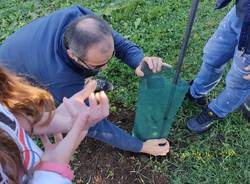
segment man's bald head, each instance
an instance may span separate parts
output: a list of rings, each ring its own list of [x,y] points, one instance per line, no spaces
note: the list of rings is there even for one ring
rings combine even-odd
[[[106,46],[101,48],[100,52],[104,52],[103,53],[107,52],[110,48],[108,40],[112,37],[112,30],[108,23],[102,19],[96,16],[92,15],[88,15],[80,17],[69,24],[66,28],[64,35],[64,42],[66,49],[70,49],[74,52],[76,56],[81,58],[85,58],[88,50],[90,48],[93,46],[102,42],[104,43],[107,42]]]

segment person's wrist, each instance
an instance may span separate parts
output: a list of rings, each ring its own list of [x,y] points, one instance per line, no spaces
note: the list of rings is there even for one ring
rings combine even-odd
[[[72,123],[73,124],[70,116],[66,114],[66,115],[62,117],[62,115],[58,111],[57,109],[54,113],[54,114],[49,125],[48,126],[50,130],[51,133],[56,133],[60,132],[65,133],[69,132],[72,127]],[[66,122],[68,123],[63,123]]]
[[[148,148],[146,142],[143,142],[142,147],[140,151],[142,153],[148,153],[147,150],[148,152]]]

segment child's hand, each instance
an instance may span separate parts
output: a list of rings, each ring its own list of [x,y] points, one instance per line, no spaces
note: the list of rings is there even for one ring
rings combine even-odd
[[[104,92],[102,91],[99,93],[95,93],[97,94],[91,93],[90,95],[88,99],[89,99],[89,106],[85,105],[85,103],[83,103],[81,109],[80,109],[76,109],[74,105],[70,101],[70,99],[64,98],[64,104],[67,109],[69,113],[72,117],[74,119],[77,117],[81,110],[82,109],[86,109],[83,111],[87,111],[90,113],[89,116],[88,121],[85,125],[85,129],[88,129],[93,126],[98,122],[105,118],[109,115],[109,102],[108,98]]]
[[[50,123],[47,127],[35,127],[34,132],[34,133],[39,135],[44,134],[52,134],[60,132],[67,133],[71,128],[75,119],[79,113],[81,109],[82,109],[86,106],[84,102],[84,100],[88,98],[92,92],[96,89],[96,81],[92,80],[85,85],[83,89],[71,97],[71,98],[67,99],[67,103],[69,107],[70,104],[70,108],[71,112],[70,114],[65,104],[65,99],[63,99],[63,103],[60,104],[55,111],[52,119]]]
[[[74,121],[71,129],[63,139],[61,135],[55,135],[55,143],[51,144],[47,136],[42,134],[41,138],[42,142],[45,148],[45,151],[42,157],[42,161],[46,161],[63,164],[68,164],[75,150],[83,139],[87,134],[88,128],[93,126],[108,115],[109,111],[109,104],[108,99],[104,92],[94,94],[92,93],[89,98],[89,106],[84,104],[80,110],[79,108],[77,116],[71,112],[75,109],[70,102],[70,104],[65,103],[65,108],[71,116],[73,116]]]

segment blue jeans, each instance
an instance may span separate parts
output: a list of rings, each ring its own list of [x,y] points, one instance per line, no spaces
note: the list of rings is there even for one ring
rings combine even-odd
[[[207,95],[216,85],[220,80],[227,63],[228,63],[230,59],[234,59],[233,60],[231,67],[226,77],[226,85],[223,91],[219,94],[217,98],[212,100],[208,107],[218,116],[222,118],[226,116],[228,113],[232,112],[242,104],[250,92],[250,81],[245,80],[242,76],[249,74],[250,72],[244,70],[244,67],[250,65],[250,55],[243,54],[241,55],[237,48],[242,24],[242,20],[236,15],[236,9],[234,6],[227,15],[221,22],[217,30],[209,40],[206,45],[204,49],[203,59],[203,63],[200,70],[195,79],[190,89],[191,95],[194,97],[199,97],[203,95]]]

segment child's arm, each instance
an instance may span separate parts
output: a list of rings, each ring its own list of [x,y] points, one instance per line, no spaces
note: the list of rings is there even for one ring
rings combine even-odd
[[[50,113],[46,112],[44,113],[42,118],[33,128],[33,134],[37,135],[46,134],[55,134],[60,132],[65,133],[67,133],[71,128],[74,121],[73,117],[72,119],[72,114],[68,112],[68,110],[64,102],[58,106],[56,110],[52,113],[52,118],[50,122],[50,123],[45,126],[43,126],[44,122],[47,121]],[[84,88],[80,91],[67,100],[67,103],[70,104],[72,110],[75,116],[76,116],[85,105],[84,100],[88,98],[92,92],[96,89],[96,81],[92,80],[89,80],[87,84],[85,84]]]
[[[74,122],[72,127],[65,137],[63,138],[61,134],[57,134],[54,136],[55,142],[54,144],[51,143],[47,135],[42,135],[41,140],[45,148],[44,154],[42,155],[41,162],[36,166],[35,171],[30,183],[56,183],[60,184],[62,183],[69,184],[73,178],[73,173],[70,168],[69,163],[74,152],[86,135],[89,127],[93,126],[97,123],[93,117],[96,117],[96,111],[102,111],[107,113],[98,114],[103,118],[108,115],[109,104],[108,99],[104,92],[102,92],[95,95],[92,93],[89,97],[90,106],[85,105],[78,114]],[[67,109],[71,115],[75,115],[71,113],[73,113],[74,107],[65,105]],[[53,182],[50,180],[56,180]]]

